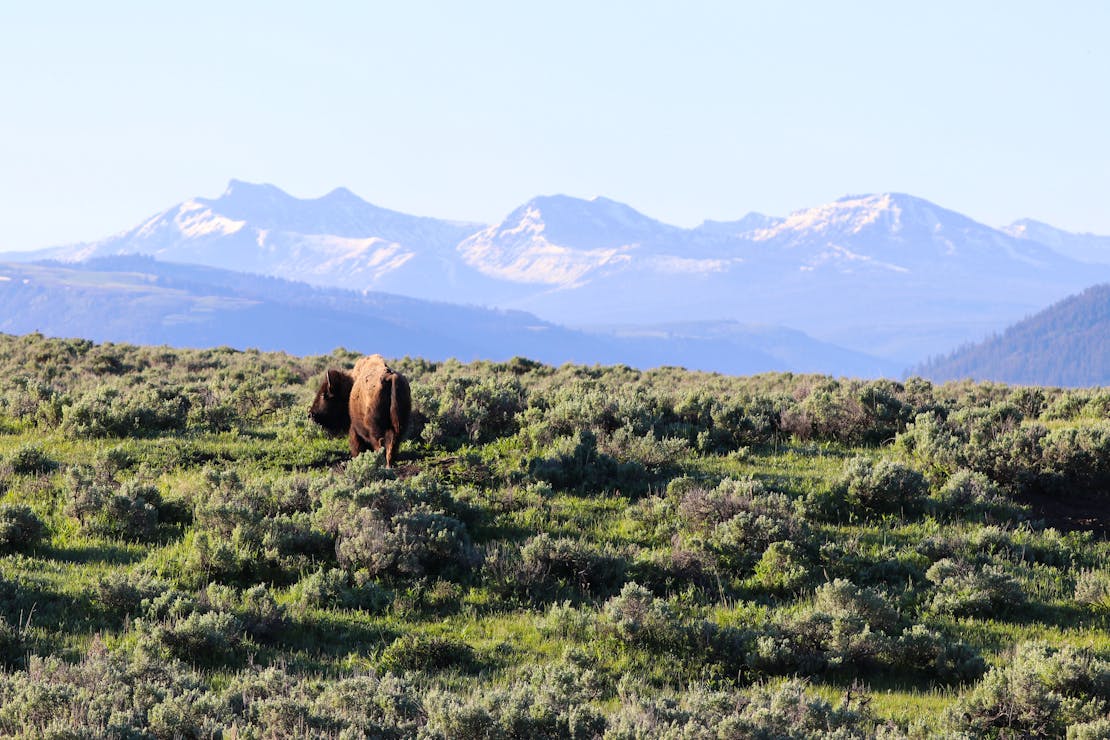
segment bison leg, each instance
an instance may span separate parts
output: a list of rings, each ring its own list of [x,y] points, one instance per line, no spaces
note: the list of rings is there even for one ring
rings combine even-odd
[[[386,467],[391,469],[393,459],[397,452],[399,439],[391,428],[385,431],[382,443],[386,450]]]
[[[365,451],[370,448],[366,442],[357,432],[353,425],[349,432],[349,445],[352,458],[353,457],[357,457],[360,453]]]

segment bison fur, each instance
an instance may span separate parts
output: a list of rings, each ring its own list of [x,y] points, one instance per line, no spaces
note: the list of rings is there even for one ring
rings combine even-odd
[[[389,367],[379,354],[358,359],[352,372],[329,368],[309,412],[310,418],[332,434],[348,436],[352,458],[368,449],[375,451],[385,448],[386,467],[391,467],[408,425],[411,408],[411,393],[407,378]]]

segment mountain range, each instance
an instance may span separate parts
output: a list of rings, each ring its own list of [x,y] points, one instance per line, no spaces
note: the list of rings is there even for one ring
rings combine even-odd
[[[16,334],[33,333],[106,341],[191,347],[226,346],[307,354],[327,353],[339,346],[396,357],[411,355],[433,360],[506,360],[518,355],[552,364],[626,364],[646,368],[677,363],[691,369],[747,374],[786,369],[860,376],[894,375],[899,369],[875,358],[818,342],[796,331],[726,322],[701,322],[693,325],[642,327],[591,333],[564,328],[523,312],[446,304],[376,292],[360,293],[202,266],[165,263],[148,256],[97,257],[78,263],[0,263],[0,331]]]
[[[121,233],[97,241],[0,256],[10,261],[51,259],[70,264],[97,257],[142,253],[166,262],[194,264],[309,283],[317,287],[391,293],[421,300],[528,312],[547,324],[581,328],[583,336],[620,325],[627,331],[694,339],[718,332],[751,335],[751,327],[788,327],[820,343],[903,368],[989,335],[1073,293],[1110,278],[1110,237],[1072,234],[1029,220],[996,229],[914,196],[894,193],[852,196],[780,217],[751,213],[735,221],[706,221],[692,229],[666,224],[608,198],[581,199],[558,195],[533,198],[493,225],[412,216],[372,205],[342,187],[316,199],[298,199],[275,187],[233,180],[219,198],[191,198]]]

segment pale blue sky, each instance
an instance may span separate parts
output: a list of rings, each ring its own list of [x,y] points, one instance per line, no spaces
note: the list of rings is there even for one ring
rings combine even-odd
[[[1030,216],[1072,231],[1110,232],[1110,2],[698,2],[270,2],[25,2],[0,5],[0,252],[102,238],[191,196],[219,196],[230,177],[272,183],[299,197],[315,197],[342,185],[377,205],[420,215],[493,222],[536,194],[605,195],[669,223],[692,227],[704,219],[734,220],[753,210],[777,216],[854,192],[910,192],[994,226]]]

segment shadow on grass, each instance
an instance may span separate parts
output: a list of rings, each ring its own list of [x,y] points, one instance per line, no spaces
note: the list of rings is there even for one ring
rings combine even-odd
[[[296,670],[324,673],[335,671],[339,662],[353,654],[365,657],[379,653],[403,633],[391,625],[383,625],[378,619],[372,621],[356,612],[343,613],[315,611],[309,614],[292,618],[281,634],[261,646],[254,660],[264,664],[277,660]]]
[[[99,542],[67,547],[48,547],[40,549],[36,555],[60,562],[74,564],[86,564],[101,563],[113,565],[132,565],[144,559],[145,554],[140,548],[123,543],[103,542]]]
[[[0,613],[9,623],[29,630],[28,648],[31,652],[43,655],[57,654],[64,649],[74,635],[90,635],[118,629],[123,625],[126,616],[109,613],[87,593],[73,594],[56,592],[31,578],[18,578],[0,582]]]

